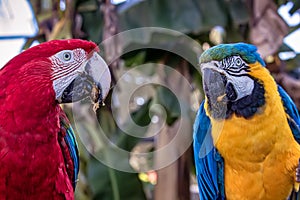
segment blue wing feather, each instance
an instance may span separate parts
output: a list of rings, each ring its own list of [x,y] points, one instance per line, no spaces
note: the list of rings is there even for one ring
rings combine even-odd
[[[74,132],[71,126],[68,126],[70,127],[66,130],[66,134],[64,138],[64,139],[68,147],[69,152],[73,162],[74,167],[73,172],[73,181],[72,179],[73,185],[73,189],[74,187],[75,189],[78,178],[79,168],[79,158],[78,145],[75,136]]]
[[[196,171],[199,190],[200,199],[209,199],[214,200],[221,199],[225,199],[224,180],[224,165],[223,160],[221,156],[213,145],[210,129],[211,124],[209,119],[205,112],[204,105],[204,101],[200,107],[197,114],[194,125],[194,152]]]
[[[204,101],[200,107],[197,114],[194,125],[194,153],[197,179],[199,187],[199,191],[200,199],[210,199],[214,200],[221,199],[225,199],[224,180],[224,163],[223,159],[216,149],[213,145],[210,129],[211,125],[210,120],[206,114],[204,107]],[[290,126],[293,134],[296,141],[300,144],[300,119],[298,111],[296,106],[292,100],[282,87],[278,86],[278,91],[282,99],[283,104],[287,115],[287,119]],[[298,199],[299,195],[298,192],[295,194]]]
[[[295,140],[300,144],[300,120],[298,111],[296,106],[293,101],[290,97],[282,87],[278,85],[278,91],[281,97],[284,108],[287,115],[287,119],[293,135]],[[300,193],[295,191],[292,191],[292,192],[289,198],[288,197],[289,200],[296,199],[300,199]]]
[[[65,163],[66,168],[69,178],[72,183],[73,188],[75,191],[76,184],[78,179],[79,165],[79,157],[78,146],[74,132],[68,119],[64,112],[61,109],[59,118],[60,120],[60,131],[58,134],[58,141],[61,148]]]
[[[278,85],[278,91],[281,97],[283,104],[283,105],[288,116],[287,118],[294,137],[296,141],[300,144],[300,120],[298,111],[296,106],[293,101],[290,97],[282,87]]]

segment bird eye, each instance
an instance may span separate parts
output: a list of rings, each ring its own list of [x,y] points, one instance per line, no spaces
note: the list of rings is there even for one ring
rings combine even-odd
[[[235,61],[235,63],[238,67],[239,66],[243,63],[242,62],[241,58],[237,58]]]
[[[63,54],[63,58],[65,61],[69,61],[71,58],[71,53],[70,52],[66,52]]]

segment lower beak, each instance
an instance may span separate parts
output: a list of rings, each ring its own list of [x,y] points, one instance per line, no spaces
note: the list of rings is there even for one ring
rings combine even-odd
[[[84,71],[79,73],[78,75],[69,85],[64,91],[60,99],[60,103],[66,103],[75,102],[83,99],[90,96],[94,103],[99,103],[102,105],[110,89],[111,79],[111,75],[108,67],[106,63],[98,53],[94,52],[93,54],[86,63],[85,68],[84,66]]]

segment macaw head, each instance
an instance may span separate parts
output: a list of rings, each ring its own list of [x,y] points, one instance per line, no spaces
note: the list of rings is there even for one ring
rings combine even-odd
[[[210,116],[216,119],[225,119],[230,117],[234,114],[239,117],[249,118],[259,111],[261,107],[265,104],[265,93],[264,82],[267,78],[271,78],[266,70],[264,61],[256,51],[258,49],[253,45],[242,43],[236,43],[234,44],[221,44],[204,51],[200,58],[200,66],[203,77],[203,85],[206,98],[206,108]]]
[[[0,72],[1,79],[3,80],[0,84],[5,90],[6,100],[6,109],[12,109],[21,103],[22,108],[30,106],[30,104],[40,103],[45,106],[42,101],[49,104],[74,102],[82,99],[90,95],[94,88],[99,93],[95,95],[100,103],[105,99],[110,89],[111,77],[109,69],[107,65],[98,53],[99,49],[95,43],[77,39],[69,39],[67,40],[54,40],[40,44],[22,52],[7,63]]]

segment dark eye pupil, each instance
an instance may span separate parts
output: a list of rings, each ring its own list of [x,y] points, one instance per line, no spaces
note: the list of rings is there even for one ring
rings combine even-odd
[[[64,56],[65,61],[66,60],[70,60],[71,56],[69,53],[65,53]]]

